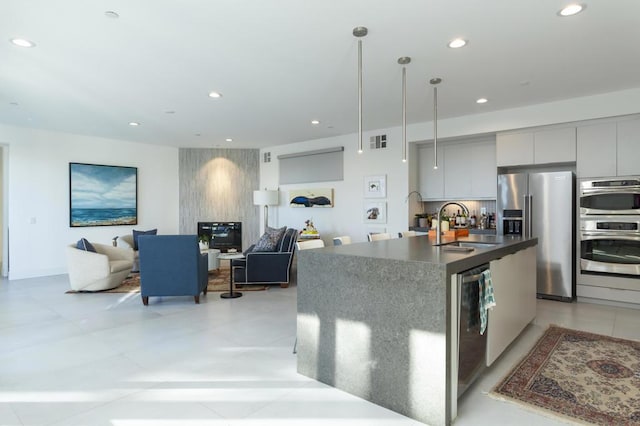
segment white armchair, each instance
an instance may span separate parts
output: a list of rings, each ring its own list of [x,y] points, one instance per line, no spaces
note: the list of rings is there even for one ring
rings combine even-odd
[[[125,235],[119,236],[115,238],[115,246],[119,248],[126,249],[132,252],[133,260],[133,265],[131,271],[134,272],[139,272],[139,251],[134,249],[134,242],[132,233]]]
[[[133,250],[127,250],[103,244],[92,243],[96,250],[96,253],[79,249],[74,244],[67,247],[68,270],[71,289],[77,291],[97,291],[110,289],[119,286],[131,271],[133,264]]]

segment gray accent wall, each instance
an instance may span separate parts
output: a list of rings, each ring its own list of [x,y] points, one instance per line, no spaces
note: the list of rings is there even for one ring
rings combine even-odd
[[[253,191],[259,189],[259,149],[206,149],[180,148],[179,154],[179,234],[197,234],[197,221],[242,221],[242,240],[243,250],[247,248],[259,238],[259,206],[253,206]]]

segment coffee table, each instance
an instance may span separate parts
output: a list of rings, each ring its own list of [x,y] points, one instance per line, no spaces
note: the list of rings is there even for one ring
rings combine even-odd
[[[218,259],[229,260],[230,277],[229,281],[230,291],[227,293],[222,293],[220,297],[225,299],[234,298],[242,297],[242,293],[233,290],[233,276],[232,261],[235,259],[241,259],[245,256],[241,253],[222,253],[218,255]]]

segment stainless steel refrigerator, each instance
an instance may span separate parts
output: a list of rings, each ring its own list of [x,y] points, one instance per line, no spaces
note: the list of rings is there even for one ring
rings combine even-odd
[[[538,297],[569,301],[575,298],[575,177],[573,172],[555,172],[523,173],[498,175],[497,213],[497,235],[530,236],[538,238],[537,253],[537,289]]]

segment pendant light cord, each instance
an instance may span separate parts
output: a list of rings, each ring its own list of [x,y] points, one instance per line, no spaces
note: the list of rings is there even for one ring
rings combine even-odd
[[[433,121],[434,137],[434,170],[438,169],[438,165],[437,142],[437,84],[441,83],[442,80],[439,78],[432,78],[429,83],[433,85],[434,99],[434,117]]]
[[[360,155],[363,151],[363,112],[362,101],[363,95],[362,72],[362,42],[361,38],[368,34],[368,28],[360,26],[353,29],[352,34],[358,38],[358,111],[358,152]]]

